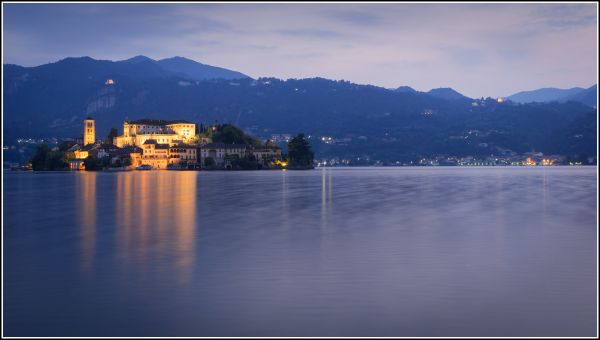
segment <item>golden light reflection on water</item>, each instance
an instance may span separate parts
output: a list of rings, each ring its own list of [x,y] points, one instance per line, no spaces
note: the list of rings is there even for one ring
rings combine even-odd
[[[286,171],[281,171],[282,184],[281,189],[282,197],[281,195],[282,219],[282,226],[284,230],[290,230],[289,217],[288,193],[288,182],[287,177],[288,175]]]
[[[321,177],[321,225],[322,232],[326,231],[328,224],[328,220],[329,214],[333,208],[331,206],[332,202],[332,186],[331,182],[332,178],[332,171],[326,168],[322,168]]]
[[[81,265],[83,271],[88,272],[93,268],[96,246],[97,232],[109,232],[113,230],[110,225],[99,225],[97,222],[102,213],[101,208],[115,204],[114,226],[115,230],[115,258],[118,264],[126,270],[131,270],[148,275],[174,272],[180,283],[190,282],[195,256],[196,228],[196,197],[198,172],[124,172],[104,176],[102,185],[115,185],[117,190],[109,191],[114,197],[114,201],[110,201],[112,197],[102,198],[104,202],[99,202],[97,183],[99,173],[77,173],[76,189],[81,240]]]
[[[195,257],[196,231],[196,185],[197,177],[195,172],[185,172],[176,177],[175,185],[176,193],[180,193],[176,196],[176,219],[175,217],[176,225],[175,230],[177,250],[178,255],[175,264],[180,274],[180,280],[187,282],[190,280]]]
[[[96,173],[79,173],[76,181],[78,190],[79,221],[81,228],[81,266],[84,271],[89,271],[93,264],[96,245],[96,211],[97,207],[96,196]]]

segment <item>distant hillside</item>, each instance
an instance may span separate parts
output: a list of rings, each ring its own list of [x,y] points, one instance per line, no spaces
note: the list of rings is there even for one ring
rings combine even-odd
[[[409,86],[401,86],[397,88],[396,87],[395,91],[405,93],[416,93],[417,91],[411,87]]]
[[[154,64],[170,74],[196,81],[202,80],[221,79],[235,79],[250,78],[246,75],[239,72],[200,63],[193,60],[181,57],[175,57],[159,60],[157,61],[143,55],[139,55],[116,63],[132,64],[149,63]]]
[[[572,95],[562,98],[561,102],[562,101],[573,101],[580,102],[589,106],[596,108],[597,106],[597,85],[595,85]]]
[[[549,88],[545,88],[529,91],[520,92],[507,97],[510,100],[519,103],[544,102],[550,102],[554,101],[561,102],[565,102],[570,100],[580,102],[592,107],[596,107],[596,85],[595,85],[587,89],[576,87],[568,89]]]
[[[246,75],[238,72],[218,67],[202,64],[192,60],[180,57],[172,57],[174,58],[163,59],[158,61],[158,64],[165,69],[183,76],[188,76],[195,80],[220,79],[232,79],[251,78]]]
[[[590,132],[597,115],[590,107],[575,102],[520,104],[510,102],[500,103],[490,98],[473,105],[473,101],[450,89],[436,89],[428,93],[391,90],[375,86],[319,78],[282,80],[271,78],[226,80],[220,79],[193,81],[190,77],[166,70],[151,59],[142,56],[119,62],[96,60],[86,57],[65,59],[55,63],[34,67],[4,65],[4,141],[9,143],[19,137],[73,137],[81,135],[83,118],[88,114],[96,119],[98,137],[106,136],[111,126],[121,130],[123,120],[145,118],[180,119],[208,123],[231,123],[258,137],[267,138],[274,134],[296,134],[302,132],[310,136],[317,156],[357,157],[391,161],[416,159],[421,156],[441,154],[466,155],[491,155],[512,150],[519,153],[535,150],[550,153],[565,151],[575,153],[593,150],[596,137]],[[322,136],[332,137],[324,142]]]
[[[456,91],[451,88],[437,88],[431,90],[427,93],[432,96],[438,98],[450,100],[457,100],[457,99],[461,100],[469,99],[469,98]]]

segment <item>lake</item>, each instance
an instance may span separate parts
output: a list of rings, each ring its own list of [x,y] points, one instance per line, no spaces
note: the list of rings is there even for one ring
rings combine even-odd
[[[409,167],[405,168],[327,168],[308,171],[263,171],[229,172],[161,171],[53,173],[4,172],[3,188],[4,336],[597,336],[597,167]]]

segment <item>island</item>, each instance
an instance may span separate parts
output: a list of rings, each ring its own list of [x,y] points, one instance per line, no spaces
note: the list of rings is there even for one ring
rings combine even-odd
[[[30,160],[31,170],[120,171],[134,170],[256,170],[279,169],[302,170],[314,168],[313,163],[314,156],[309,143],[303,134],[299,134],[288,142],[288,154],[283,154],[280,146],[268,139],[264,142],[247,134],[232,124],[219,124],[205,125],[182,120],[141,119],[123,121],[123,133],[119,136],[117,128],[112,128],[104,141],[96,139],[95,120],[88,116],[84,121],[83,136],[52,148],[44,144],[37,146],[36,152]]]

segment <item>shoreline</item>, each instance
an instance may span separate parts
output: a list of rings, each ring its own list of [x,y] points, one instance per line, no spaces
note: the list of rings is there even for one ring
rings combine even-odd
[[[135,169],[125,170],[96,170],[92,171],[63,169],[59,170],[33,170],[11,169],[2,169],[6,173],[88,173],[109,173],[132,172],[174,172],[178,171],[193,172],[240,172],[279,171],[302,171],[324,169],[363,169],[367,168],[380,169],[418,168],[500,168],[572,168],[597,167],[597,164],[590,164],[588,165],[552,165],[548,166],[538,165],[533,166],[519,165],[503,165],[495,166],[491,165],[485,166],[447,166],[443,165],[437,166],[337,166],[317,167],[305,169],[254,169],[250,170],[238,169],[159,169],[139,170]]]

